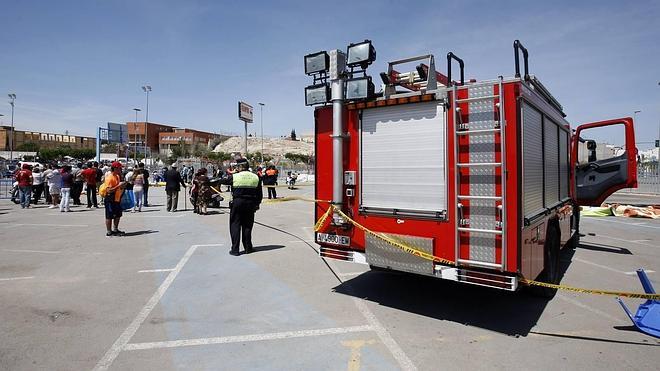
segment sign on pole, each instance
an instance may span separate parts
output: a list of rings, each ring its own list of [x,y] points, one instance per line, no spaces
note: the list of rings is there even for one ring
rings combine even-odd
[[[122,124],[107,122],[108,134],[108,141],[112,143],[119,143],[123,144],[128,143],[128,132],[126,124]]]
[[[247,103],[239,101],[238,104],[238,116],[239,120],[243,121],[245,130],[244,147],[244,151],[243,155],[246,159],[248,152],[247,137],[247,124],[253,122],[253,107]]]
[[[244,102],[239,101],[238,104],[238,119],[247,123],[252,123],[253,121],[253,107],[250,105]]]

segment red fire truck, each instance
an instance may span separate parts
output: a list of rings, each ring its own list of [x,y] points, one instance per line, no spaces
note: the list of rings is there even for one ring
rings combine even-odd
[[[613,192],[624,187],[636,187],[636,151],[632,118],[628,117],[585,124],[572,131],[560,104],[536,77],[529,74],[527,49],[518,41],[514,41],[515,77],[482,81],[464,81],[464,62],[451,52],[447,56],[447,75],[436,72],[433,54],[389,62],[387,71],[380,75],[383,82],[382,92],[373,94],[373,84],[365,69],[376,56],[371,41],[349,45],[347,53],[337,50],[312,54],[305,58],[306,72],[314,77],[314,84],[306,89],[306,104],[321,104],[314,110],[316,141],[316,200],[328,200],[362,227],[454,264],[437,263],[408,253],[359,228],[336,212],[315,236],[322,257],[365,263],[372,268],[402,271],[513,291],[519,288],[521,278],[558,284],[560,248],[578,243],[579,205],[598,205]],[[600,130],[618,129],[626,144],[608,156],[591,134]],[[331,204],[317,201],[314,220],[322,218]],[[461,79],[453,81],[451,67],[458,62]],[[403,72],[395,69],[419,62],[411,71]],[[545,289],[544,294],[552,295],[552,290]],[[520,72],[521,53],[524,70]]]

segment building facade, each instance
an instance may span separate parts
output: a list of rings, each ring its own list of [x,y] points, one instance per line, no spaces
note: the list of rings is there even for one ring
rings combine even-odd
[[[217,134],[183,128],[175,128],[170,132],[161,132],[159,135],[159,152],[162,154],[167,155],[171,154],[171,147],[182,143],[188,146],[192,149],[196,146],[200,146],[207,147],[211,141],[221,138],[221,136]]]
[[[14,127],[13,134],[13,147],[14,151],[28,147],[37,147],[40,149],[49,149],[68,146],[68,147],[78,149],[95,149],[96,138],[92,137],[31,131],[17,130]],[[0,126],[0,150],[5,151],[10,151],[10,137],[12,130],[10,126]]]
[[[176,128],[174,127],[158,123],[136,122],[127,122],[126,124],[128,131],[128,136],[129,146],[131,150],[137,149],[138,152],[143,153],[147,150],[151,153],[156,153],[159,149],[159,134],[165,132],[171,132]]]

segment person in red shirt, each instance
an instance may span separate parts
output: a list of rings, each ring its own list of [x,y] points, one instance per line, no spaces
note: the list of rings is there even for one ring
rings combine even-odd
[[[90,207],[98,208],[97,193],[97,188],[96,184],[97,178],[97,169],[93,164],[88,164],[81,174],[84,179],[86,184],[87,204],[87,208],[92,208]]]
[[[16,178],[19,187],[20,201],[22,209],[31,207],[30,206],[32,186],[33,178],[31,170],[30,171],[31,166],[27,164],[23,164],[22,169],[17,173]]]

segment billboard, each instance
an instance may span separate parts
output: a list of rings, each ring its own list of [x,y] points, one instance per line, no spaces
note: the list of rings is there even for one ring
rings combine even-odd
[[[127,125],[125,124],[112,123],[108,122],[107,125],[107,136],[106,140],[111,143],[128,143],[128,134]]]
[[[250,105],[244,102],[239,101],[238,104],[238,116],[239,120],[241,120],[247,123],[252,123],[253,121],[253,107]]]

